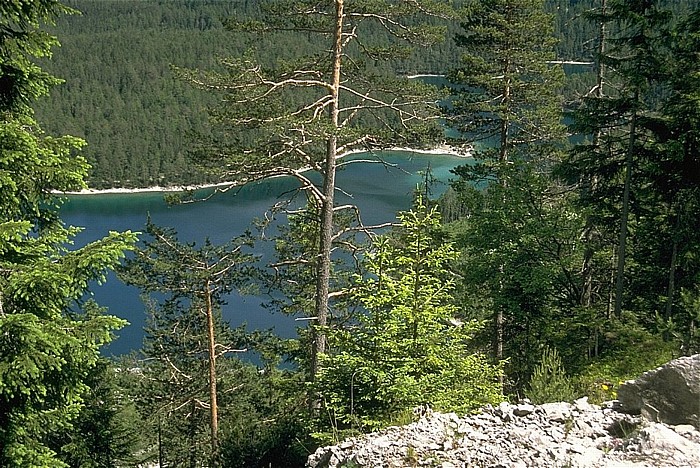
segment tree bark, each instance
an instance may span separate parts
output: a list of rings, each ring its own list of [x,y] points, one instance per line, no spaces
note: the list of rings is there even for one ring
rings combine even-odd
[[[331,269],[331,258],[333,227],[334,200],[337,152],[337,136],[334,132],[327,140],[323,193],[320,216],[319,249],[318,255],[315,311],[317,328],[327,326],[329,311],[329,288]],[[339,94],[341,75],[343,40],[344,0],[335,0],[336,11],[335,16],[336,22],[334,30],[333,67],[330,90],[331,94],[331,103],[329,109],[329,115],[332,131],[337,131],[339,120]],[[326,336],[322,330],[314,329],[313,336],[310,376],[310,381],[314,381],[319,369],[319,356],[326,352]],[[316,395],[310,402],[311,408],[315,411],[319,406],[319,401]]]
[[[205,287],[206,309],[208,339],[209,367],[210,416],[211,444],[211,466],[215,468],[218,455],[218,414],[217,391],[217,384],[215,338],[213,311],[211,296],[211,283],[207,280]]]
[[[618,249],[614,311],[614,316],[618,318],[621,316],[624,290],[624,278],[626,258],[626,247],[628,230],[629,208],[629,204],[633,166],[634,149],[636,144],[636,134],[637,112],[633,110],[630,123],[630,132],[627,151],[625,158],[625,164],[623,196],[620,219],[620,227]],[[639,98],[639,94],[637,90],[634,95],[635,104]]]
[[[675,275],[677,266],[678,246],[678,242],[674,238],[672,245],[672,251],[669,270],[667,294],[667,300],[665,310],[665,317],[667,320],[671,318],[673,307],[675,292]]]
[[[499,158],[501,164],[504,165],[508,163],[509,155],[509,133],[510,121],[509,117],[511,94],[511,83],[509,75],[510,71],[510,60],[506,59],[503,68],[504,83],[503,84],[502,102],[504,107],[504,114],[501,122]],[[504,315],[503,306],[499,304],[495,312],[494,323],[495,328],[494,345],[495,356],[498,361],[502,361],[504,357],[504,324],[505,320]],[[505,268],[502,263],[499,267],[499,273],[501,276],[499,283],[499,295],[503,296],[503,282],[502,278],[505,273]],[[508,180],[504,174],[500,182],[504,188],[508,186]],[[502,386],[504,382],[503,375],[499,375],[499,381]],[[507,203],[504,194],[503,204]]]

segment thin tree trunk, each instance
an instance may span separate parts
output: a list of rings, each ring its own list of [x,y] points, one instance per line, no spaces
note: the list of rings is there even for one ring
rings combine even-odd
[[[500,151],[499,155],[501,163],[505,163],[508,161],[509,153],[509,118],[508,114],[510,107],[510,98],[511,90],[510,79],[507,75],[509,72],[509,65],[507,61],[504,70],[505,77],[502,101],[505,108],[505,114],[501,122],[500,137]]]
[[[211,296],[211,283],[207,280],[205,293],[206,297],[206,310],[208,338],[209,366],[210,417],[211,441],[211,466],[215,468],[218,455],[218,414],[217,391],[217,384],[215,338],[213,311]]]
[[[191,411],[189,425],[189,468],[197,468],[197,461],[199,453],[196,441],[196,435],[199,429],[197,421],[197,403],[194,397],[191,401]]]
[[[332,133],[327,142],[323,194],[320,216],[320,227],[315,309],[317,327],[325,327],[328,323],[329,305],[329,287],[331,268],[331,256],[333,228],[333,218],[336,166],[337,148],[337,136]],[[339,96],[343,41],[344,0],[335,0],[336,22],[334,34],[334,59],[331,86],[330,122],[333,130],[338,128],[339,116]],[[326,337],[323,331],[316,329],[313,333],[310,380],[314,381],[319,369],[319,356],[326,352]],[[318,396],[314,396],[310,401],[311,408],[315,411],[319,406]]]
[[[501,164],[505,165],[508,161],[509,155],[509,116],[511,92],[511,84],[509,75],[510,71],[510,61],[506,60],[503,69],[504,82],[502,102],[504,104],[505,112],[501,122],[499,158]],[[498,305],[495,312],[494,323],[495,328],[494,345],[495,356],[498,361],[502,361],[504,357],[504,323],[505,319],[502,305]],[[499,267],[499,273],[501,277],[499,284],[499,295],[503,296],[503,276],[505,273],[505,268],[502,263]],[[504,174],[500,182],[504,188],[508,186],[508,181]],[[502,386],[504,382],[503,375],[499,375],[499,382]],[[506,201],[504,196],[503,204],[505,205]]]
[[[497,304],[495,314],[495,326],[494,349],[496,360],[500,362],[504,357],[504,319],[503,304]],[[499,268],[499,273],[501,277],[499,284],[499,294],[503,295],[503,276],[505,273],[503,264]],[[499,373],[499,383],[503,388],[504,382],[504,377],[503,373]]]
[[[609,272],[609,276],[607,289],[607,293],[608,297],[606,311],[606,318],[609,319],[611,318],[614,307],[615,285],[615,266],[617,261],[615,252],[613,251],[610,259]]]
[[[666,306],[665,309],[665,317],[668,321],[672,314],[675,292],[675,273],[677,268],[677,264],[678,242],[674,238],[672,245],[672,250],[669,271]]]
[[[159,415],[158,422],[158,468],[165,468],[165,463],[164,450],[162,436],[162,416]]]
[[[583,233],[584,248],[582,269],[583,285],[580,303],[585,307],[590,307],[593,302],[593,268],[592,264],[593,260],[594,250],[592,246],[594,229],[595,227],[590,216],[587,216]],[[595,97],[601,100],[604,96],[605,68],[601,59],[604,55],[606,48],[606,23],[604,19],[599,22],[597,60]],[[588,182],[588,189],[592,194],[596,190],[598,183],[597,176],[593,175]],[[602,138],[602,130],[598,129],[594,134],[592,144],[598,146]],[[606,14],[607,0],[601,0],[600,10],[602,15]]]
[[[623,196],[620,219],[620,229],[618,247],[618,254],[616,276],[616,282],[614,310],[614,315],[619,318],[621,315],[623,300],[624,286],[624,279],[626,256],[626,247],[628,231],[629,205],[633,164],[633,159],[636,142],[636,134],[637,112],[633,111],[630,124],[630,133],[627,151],[625,159],[625,167]],[[637,90],[634,95],[634,102],[638,102],[639,94]]]

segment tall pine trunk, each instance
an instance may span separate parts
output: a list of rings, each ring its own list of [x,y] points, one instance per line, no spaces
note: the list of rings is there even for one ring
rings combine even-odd
[[[501,122],[499,158],[501,165],[505,168],[508,162],[509,154],[509,129],[510,123],[509,118],[511,89],[509,76],[510,68],[510,62],[506,60],[503,70],[504,75],[503,102],[505,110],[503,118]],[[502,361],[504,357],[504,328],[505,324],[504,309],[503,305],[498,304],[496,309],[494,320],[495,333],[494,338],[494,349],[495,357],[498,361]],[[509,186],[507,178],[504,174],[500,183],[505,187]],[[503,297],[503,279],[499,283],[499,294]],[[504,265],[500,265],[499,270],[501,277],[505,274],[505,269]],[[498,377],[502,386],[503,384],[503,376]],[[506,201],[504,198],[503,202],[505,205]]]
[[[324,327],[328,324],[329,306],[329,287],[331,271],[331,256],[333,229],[333,218],[337,149],[337,135],[333,134],[327,139],[323,193],[320,217],[319,250],[318,254],[315,310],[317,327]],[[333,66],[331,84],[331,100],[329,114],[332,131],[337,130],[339,121],[339,95],[343,46],[344,0],[335,0],[336,9],[335,16],[336,21],[334,31]],[[319,369],[319,356],[326,352],[326,336],[322,329],[314,329],[313,336],[310,376],[310,380],[314,381]],[[312,409],[317,409],[319,405],[318,397],[313,397],[310,402]]]
[[[665,317],[667,320],[671,318],[672,314],[676,286],[675,285],[675,276],[677,267],[678,247],[678,242],[675,238],[672,243],[672,251],[669,269],[667,291],[667,299],[665,309]]]
[[[583,234],[584,249],[583,256],[582,272],[583,282],[580,304],[585,307],[591,307],[593,303],[593,256],[595,252],[592,245],[594,236],[595,226],[589,214],[586,218]],[[598,99],[602,99],[605,95],[604,91],[605,77],[605,68],[601,59],[604,56],[606,48],[606,22],[601,19],[599,23],[598,38],[596,80],[596,84],[594,96]],[[598,177],[593,175],[585,182],[587,190],[591,193],[596,191],[598,183]],[[598,147],[602,138],[602,130],[598,129],[593,136],[593,145]],[[607,0],[601,0],[600,11],[601,15],[605,16],[607,8]],[[595,330],[596,336],[599,331]]]
[[[216,347],[214,324],[213,310],[211,294],[211,282],[207,281],[205,285],[207,327],[209,362],[209,382],[210,404],[210,420],[211,442],[211,466],[215,468],[218,455],[218,414],[217,391],[216,354]]]

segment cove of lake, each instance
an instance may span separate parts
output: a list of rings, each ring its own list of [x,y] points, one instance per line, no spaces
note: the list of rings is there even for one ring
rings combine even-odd
[[[273,204],[287,198],[297,185],[291,178],[279,178],[246,186],[239,190],[217,195],[205,202],[170,206],[165,203],[162,192],[125,193],[71,196],[60,211],[65,223],[84,228],[75,240],[75,245],[80,246],[104,236],[110,231],[143,231],[148,215],[155,224],[174,228],[180,241],[201,243],[208,238],[214,243],[222,243],[252,228],[252,220],[263,217]],[[396,212],[410,208],[413,191],[423,179],[427,166],[437,182],[432,188],[435,197],[444,191],[451,176],[450,170],[466,162],[464,157],[435,153],[417,153],[405,151],[390,151],[379,154],[389,166],[377,163],[359,162],[348,164],[338,173],[338,203],[351,202],[359,206],[364,223],[370,225],[396,220]],[[116,333],[117,337],[106,350],[106,354],[119,355],[140,348],[143,340],[146,314],[137,289],[121,283],[111,272],[105,285],[93,286],[94,297],[99,304],[108,308],[108,313],[126,319],[130,324]],[[222,311],[224,318],[234,326],[246,323],[249,330],[273,328],[278,335],[293,338],[297,326],[304,323],[278,313],[274,314],[262,307],[263,297],[232,294]],[[358,154],[345,158],[343,162],[377,158],[368,154]]]

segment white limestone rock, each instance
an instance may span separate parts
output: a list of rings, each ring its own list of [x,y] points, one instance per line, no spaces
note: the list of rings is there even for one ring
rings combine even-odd
[[[700,404],[700,396],[695,402],[689,401],[700,389],[693,381],[697,356],[646,374],[629,386],[629,398],[621,402],[608,402],[602,406],[592,405],[584,398],[572,403],[553,403],[537,406],[525,401],[515,405],[504,402],[495,407],[486,406],[480,414],[461,418],[453,413],[445,414],[421,410],[421,418],[415,423],[400,427],[391,427],[379,432],[346,440],[339,445],[320,448],[308,458],[307,468],[334,468],[345,466],[380,468],[415,466],[454,468],[478,467],[503,468],[559,467],[586,468],[700,468],[700,432],[696,428],[698,410],[694,404]],[[645,405],[654,405],[658,411],[652,421],[643,418]],[[669,378],[676,391],[668,390],[669,382],[657,383],[662,378]],[[664,419],[681,421],[672,426],[657,421]],[[690,416],[682,413],[684,404],[688,404],[686,411],[694,412]],[[639,414],[628,414],[634,406]],[[663,404],[656,401],[657,395],[663,398]]]

